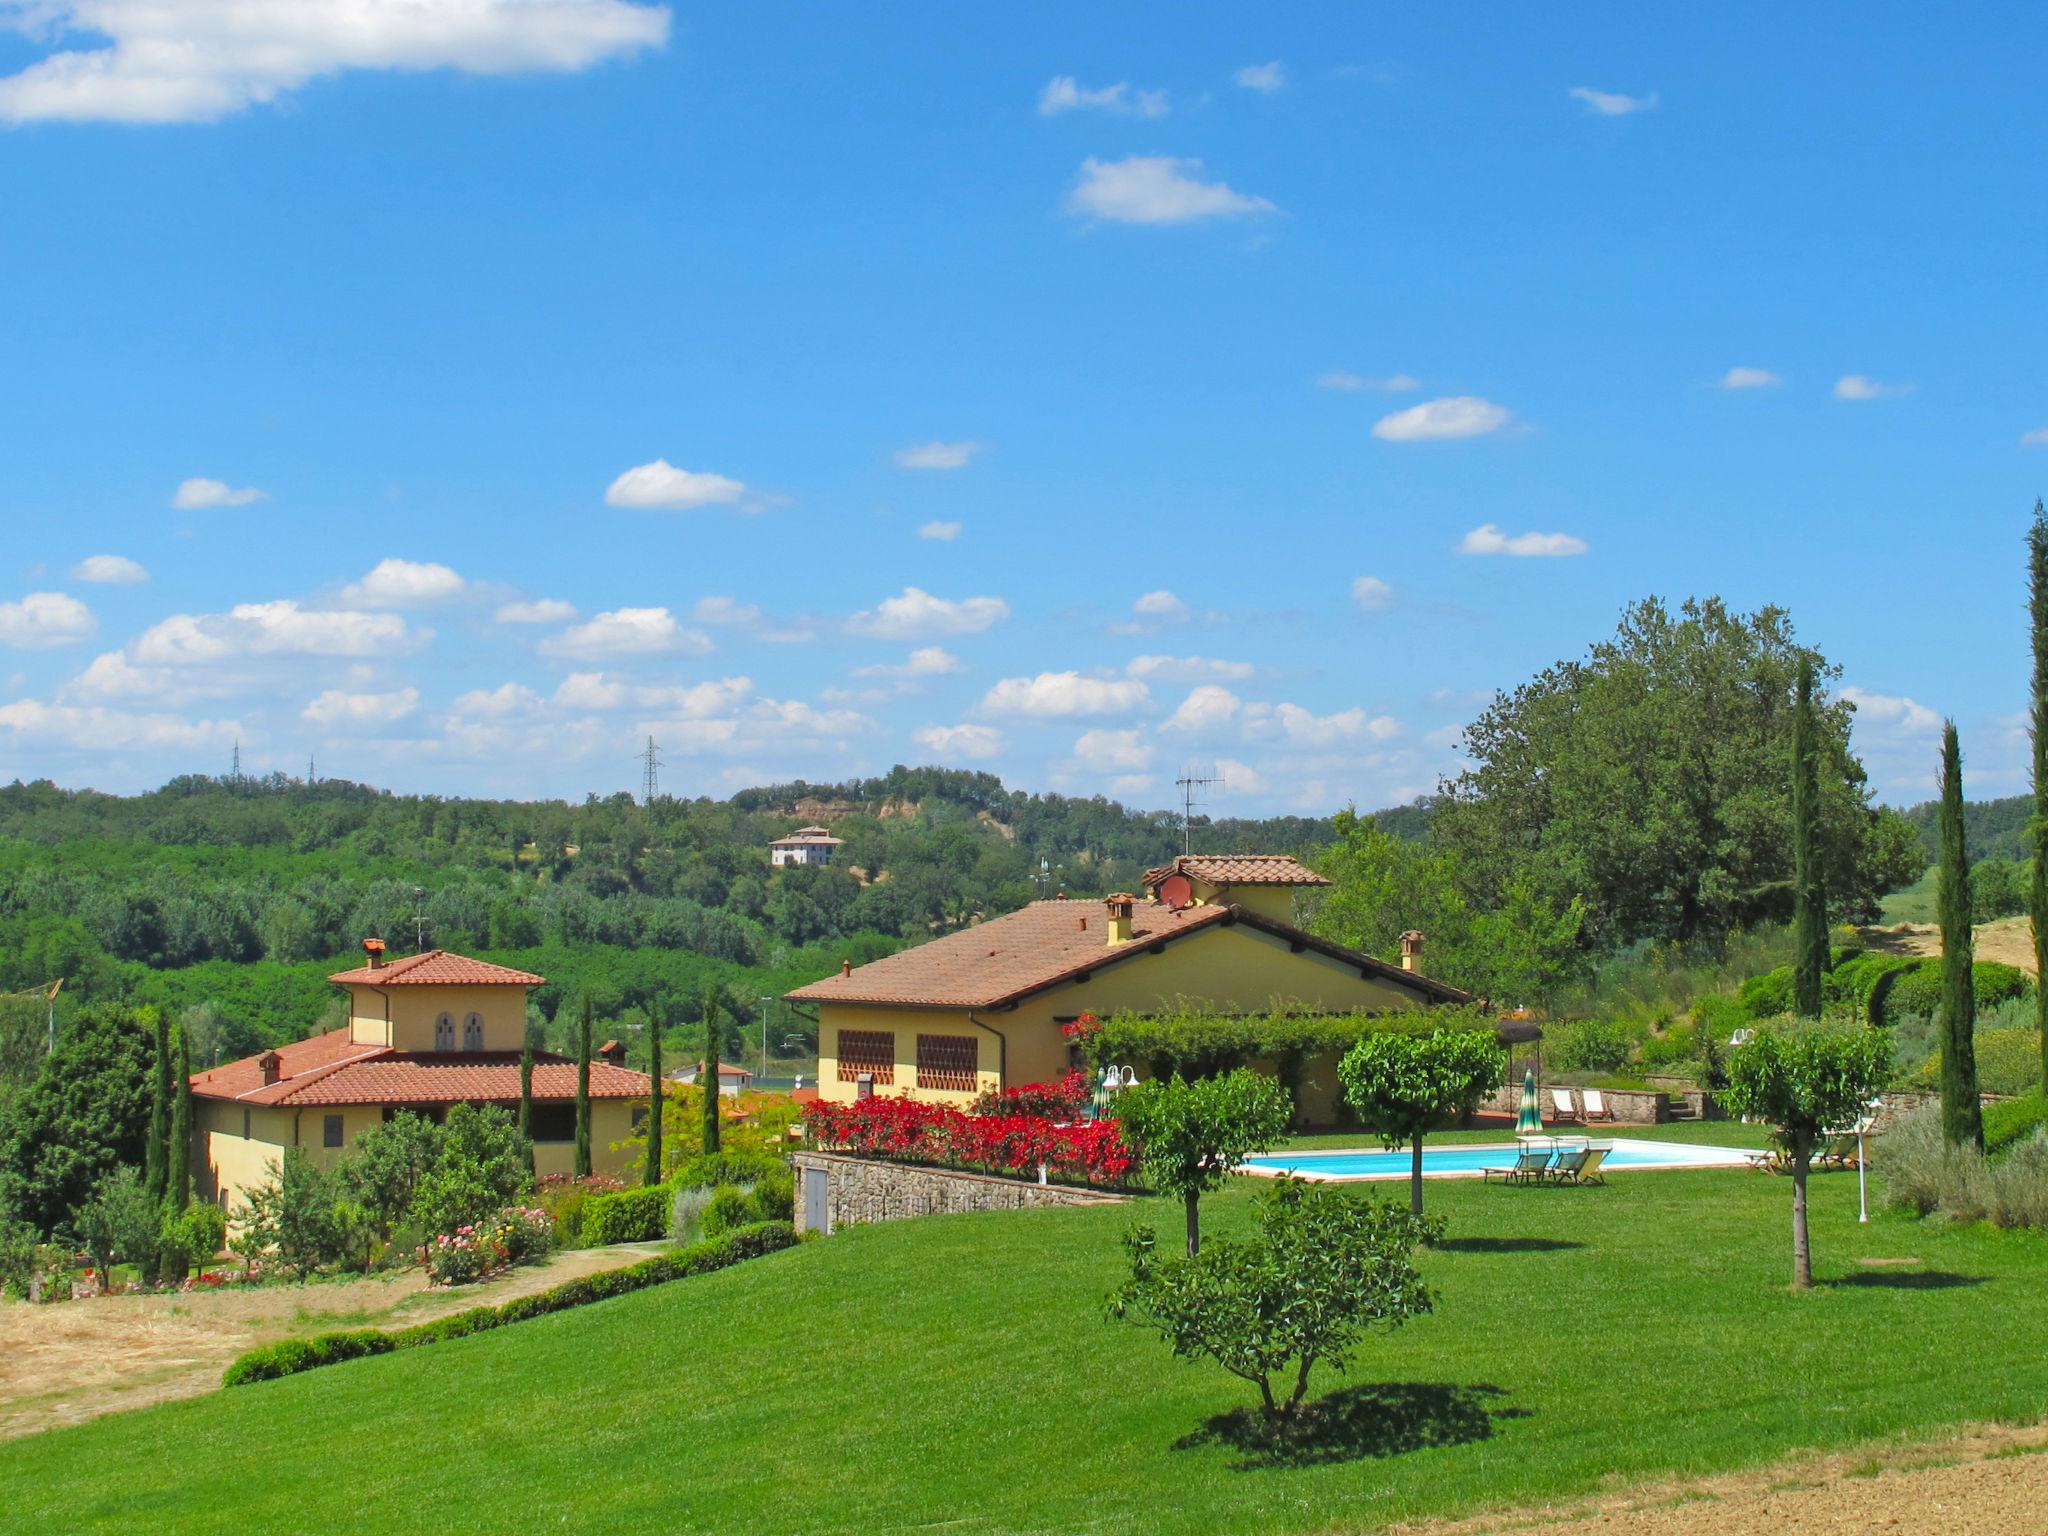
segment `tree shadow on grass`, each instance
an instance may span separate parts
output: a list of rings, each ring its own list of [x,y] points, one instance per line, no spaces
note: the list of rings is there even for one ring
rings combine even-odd
[[[1437,1251],[1466,1253],[1503,1254],[1554,1252],[1584,1248],[1581,1242],[1541,1237],[1465,1237],[1441,1240],[1430,1246]]]
[[[1940,1270],[1899,1270],[1864,1270],[1819,1282],[1823,1285],[1835,1287],[1913,1290],[1944,1290],[1979,1286],[1987,1282],[1988,1277],[1966,1275]]]
[[[1177,1451],[1221,1444],[1244,1454],[1232,1470],[1311,1466],[1393,1456],[1427,1448],[1462,1444],[1491,1437],[1497,1420],[1527,1417],[1530,1410],[1494,1405],[1507,1391],[1491,1384],[1407,1383],[1372,1383],[1344,1387],[1302,1406],[1291,1426],[1274,1427],[1255,1409],[1240,1409],[1207,1420],[1202,1428],[1173,1443]]]

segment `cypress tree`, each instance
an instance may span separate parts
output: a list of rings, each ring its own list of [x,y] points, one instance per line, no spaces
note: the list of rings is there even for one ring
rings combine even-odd
[[[165,1198],[168,1175],[168,1148],[171,1087],[168,1024],[161,1011],[152,1009],[154,1036],[149,1120],[145,1150],[144,1188],[152,1204],[160,1206]]]
[[[2032,649],[2031,731],[2033,812],[2028,829],[2031,858],[2029,903],[2037,977],[2044,983],[2035,988],[2035,1010],[2043,1057],[2044,1081],[2048,1081],[2048,818],[2042,813],[2043,797],[2048,794],[2048,510],[2038,498],[2028,536],[2029,608]]]
[[[172,1031],[172,1055],[175,1070],[166,1161],[166,1182],[165,1211],[172,1217],[181,1216],[191,1201],[191,1107],[189,1046],[181,1027]]]
[[[665,1011],[658,1005],[652,1012],[650,1023],[650,1098],[646,1153],[645,1185],[652,1186],[661,1182],[662,1172],[663,1115],[664,1099],[663,1086],[662,1033]]]
[[[1813,696],[1815,679],[1811,656],[1801,660],[1797,681],[1792,750],[1792,813],[1795,937],[1794,1010],[1803,1017],[1818,1017],[1821,1011],[1822,979],[1828,960],[1828,933],[1816,838],[1819,793],[1817,731]]]
[[[1942,1115],[1944,1139],[1953,1147],[1984,1146],[1974,1047],[1973,940],[1969,861],[1965,845],[1962,780],[1958,739],[1953,720],[1944,729],[1938,821],[1941,847],[1937,897],[1943,949],[1940,1024]]]
[[[534,1055],[531,1028],[530,1024],[523,1037],[520,1064],[520,1097],[518,1111],[518,1130],[526,1145],[526,1157],[529,1173],[534,1172],[534,1149],[532,1143],[533,1098],[532,1089]]]
[[[575,1104],[575,1175],[586,1178],[592,1173],[590,1138],[590,1113],[589,1082],[592,1032],[592,1003],[587,991],[582,1000],[579,1027],[577,1032],[578,1070]]]
[[[715,985],[706,989],[704,1005],[705,1060],[699,1075],[699,1085],[703,1092],[702,1111],[703,1116],[702,1151],[707,1154],[719,1152],[721,1144],[721,1131],[719,1111],[719,1021],[721,998]]]

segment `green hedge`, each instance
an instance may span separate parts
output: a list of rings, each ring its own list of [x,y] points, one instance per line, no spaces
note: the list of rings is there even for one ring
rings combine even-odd
[[[2005,1095],[2022,1095],[2040,1088],[2043,1080],[2039,1033],[2031,1029],[1979,1029],[1973,1036],[1975,1064],[1981,1092]],[[1938,1048],[1912,1072],[1908,1085],[1917,1091],[1934,1092],[1940,1091],[1942,1051]]]
[[[1985,1106],[1982,1112],[1987,1153],[1994,1154],[2031,1137],[2038,1128],[2048,1123],[2048,1099],[2038,1090],[2023,1097],[1996,1102]]]
[[[1928,958],[1897,980],[1883,997],[1883,1023],[1890,1027],[1906,1017],[1934,1017],[1939,1012],[1943,966],[1941,958]],[[1976,1008],[1980,1013],[2031,993],[2033,984],[2023,971],[2008,965],[1988,961],[1974,963],[1972,977]]]
[[[477,1307],[433,1322],[391,1332],[369,1329],[333,1332],[305,1340],[288,1340],[247,1352],[230,1365],[221,1380],[224,1388],[274,1379],[321,1366],[457,1338],[710,1271],[794,1245],[798,1238],[789,1222],[763,1222],[616,1270],[590,1275],[496,1306]]]
[[[1433,1007],[1401,1013],[1333,1015],[1281,1011],[1265,1014],[1224,1015],[1189,1009],[1154,1014],[1122,1013],[1110,1017],[1088,1043],[1089,1054],[1095,1065],[1143,1063],[1153,1078],[1215,1076],[1263,1059],[1279,1062],[1283,1079],[1311,1058],[1341,1054],[1367,1035],[1385,1033],[1428,1034],[1444,1028],[1494,1029],[1493,1024],[1468,1007]]]
[[[743,1185],[755,1186],[776,1181],[789,1182],[786,1159],[769,1153],[721,1152],[694,1156],[677,1167],[663,1184],[590,1197],[582,1206],[579,1246],[589,1247],[660,1240],[668,1234],[674,1195],[678,1190]]]

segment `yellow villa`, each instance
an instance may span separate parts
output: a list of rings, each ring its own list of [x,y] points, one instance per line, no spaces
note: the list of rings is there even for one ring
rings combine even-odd
[[[541,976],[437,950],[386,962],[382,940],[365,940],[366,965],[328,977],[348,995],[349,1021],[343,1027],[192,1075],[194,1168],[199,1193],[228,1209],[249,1190],[270,1183],[287,1147],[304,1147],[319,1166],[333,1166],[358,1134],[406,1109],[438,1120],[455,1103],[495,1104],[516,1111],[528,989],[545,983]],[[649,1078],[623,1067],[623,1050],[609,1043],[590,1072],[592,1164],[596,1172],[618,1172],[629,1155],[610,1148],[633,1133],[649,1099]],[[536,1052],[532,1089],[536,1172],[545,1175],[573,1171],[576,1064],[564,1057]]]
[[[1419,974],[1420,935],[1407,935],[1399,967],[1312,935],[1292,923],[1295,892],[1328,882],[1290,857],[1265,855],[1187,856],[1145,874],[1145,898],[1119,894],[1102,901],[1046,900],[796,990],[787,997],[819,1012],[819,1096],[845,1102],[868,1092],[963,1104],[981,1090],[1056,1079],[1081,1063],[1080,1049],[1061,1030],[1081,1015],[1165,1009],[1186,1001],[1233,1014],[1288,1006],[1326,1013],[1381,1013],[1470,1000],[1467,993]],[[1337,1084],[1329,1063],[1312,1063],[1303,1086],[1303,1119],[1322,1124],[1338,1118]]]

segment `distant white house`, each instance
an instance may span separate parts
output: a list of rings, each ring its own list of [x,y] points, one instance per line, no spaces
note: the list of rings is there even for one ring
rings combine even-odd
[[[770,842],[771,862],[774,867],[789,865],[824,865],[829,863],[834,851],[843,841],[832,836],[825,827],[813,825],[800,828],[784,837]]]
[[[719,1065],[719,1090],[722,1096],[735,1097],[751,1089],[755,1075],[749,1068],[721,1061]],[[665,1074],[665,1080],[688,1086],[696,1086],[703,1064],[698,1062]]]

